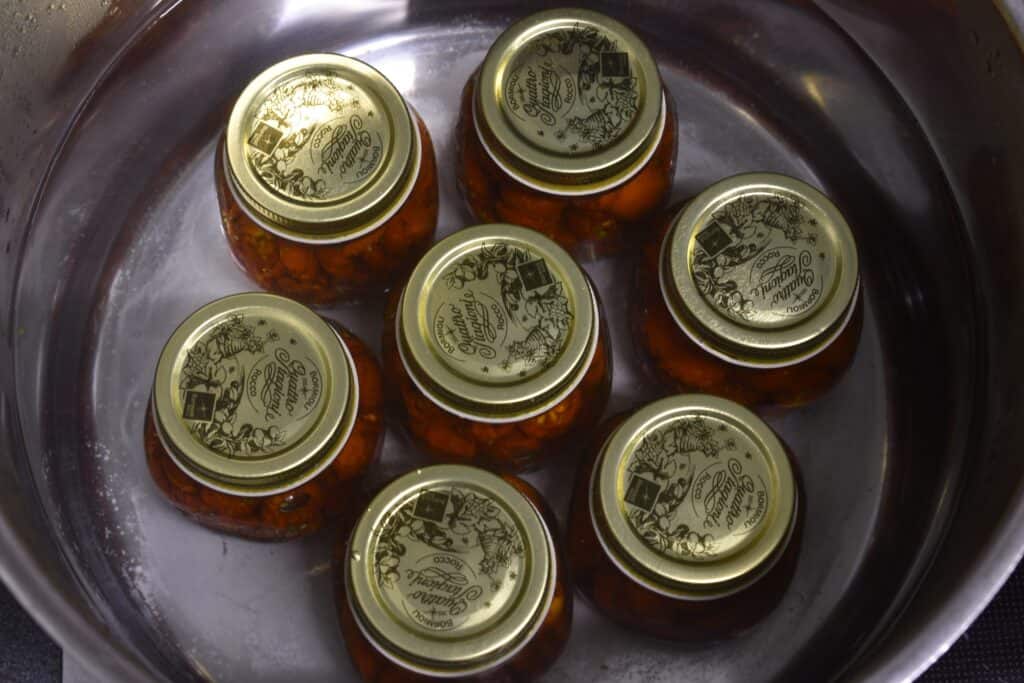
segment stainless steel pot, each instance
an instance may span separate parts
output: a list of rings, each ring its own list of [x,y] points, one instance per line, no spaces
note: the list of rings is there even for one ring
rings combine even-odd
[[[850,376],[829,396],[806,410],[771,418],[796,451],[808,493],[806,540],[796,581],[775,614],[740,640],[679,650],[615,629],[581,608],[569,650],[550,679],[855,680],[912,679],[949,646],[998,590],[1024,550],[1024,401],[1024,286],[1024,59],[1020,43],[1024,6],[1019,0],[826,0],[593,3],[629,23],[648,41],[679,104],[681,148],[675,195],[681,198],[730,171],[787,171],[823,187],[841,204],[858,233],[864,256],[868,313],[860,354]],[[327,599],[329,538],[288,546],[258,546],[218,537],[188,525],[160,503],[141,463],[141,418],[156,352],[177,321],[206,299],[251,287],[232,265],[218,231],[210,156],[229,106],[247,79],[273,61],[301,52],[335,50],[353,53],[380,67],[410,98],[435,134],[442,168],[450,168],[451,130],[458,90],[500,28],[539,3],[426,1],[8,1],[0,9],[0,121],[0,301],[5,302],[0,360],[0,575],[44,627],[100,680],[266,680],[351,678]],[[628,298],[615,295],[628,266],[609,262],[588,267],[607,301],[616,341],[614,407],[627,407],[652,392],[637,381],[626,329]],[[365,337],[376,339],[379,301],[333,311]],[[466,223],[449,171],[442,181],[442,233]],[[409,462],[409,446],[391,429],[381,477]],[[557,505],[567,471],[534,477]]]

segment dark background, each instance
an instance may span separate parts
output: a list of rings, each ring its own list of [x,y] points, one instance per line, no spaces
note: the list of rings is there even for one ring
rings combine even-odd
[[[919,680],[923,683],[1024,683],[1024,566],[1015,572],[1006,585],[967,633]],[[8,591],[0,583],[0,683],[61,683],[61,654],[59,649],[18,605]]]

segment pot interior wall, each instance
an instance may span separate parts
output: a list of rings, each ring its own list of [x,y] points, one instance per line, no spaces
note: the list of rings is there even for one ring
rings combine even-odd
[[[81,585],[115,632],[172,679],[252,680],[355,680],[337,631],[330,599],[330,535],[287,545],[255,544],[213,534],[188,523],[158,498],[142,458],[141,429],[156,357],[173,328],[191,311],[213,298],[254,287],[233,264],[220,228],[213,182],[213,152],[231,103],[248,79],[274,61],[302,52],[339,51],[364,59],[386,73],[422,115],[433,134],[441,170],[441,236],[471,222],[454,189],[452,134],[460,89],[502,27],[528,9],[496,2],[470,11],[448,2],[346,3],[226,0],[177,6],[135,38],[94,89],[51,166],[23,246],[13,316],[16,398],[27,459],[46,516]],[[762,624],[734,641],[682,648],[645,639],[602,621],[580,600],[571,644],[550,680],[820,680],[840,672],[908,599],[934,553],[950,515],[974,420],[971,402],[985,371],[975,280],[960,210],[931,143],[895,87],[831,16],[803,3],[694,0],[681,6],[596,4],[635,27],[653,50],[678,108],[680,151],[673,198],[682,200],[723,176],[753,170],[789,173],[823,188],[846,213],[862,248],[866,322],[855,367],[833,392],[808,408],[767,416],[795,452],[805,488],[807,521],[798,574],[779,608]],[[615,379],[611,413],[657,395],[640,373],[628,334],[630,262],[621,259],[587,265],[604,299],[613,332]],[[377,348],[382,300],[373,300],[327,311]],[[572,462],[531,477],[564,518]],[[391,424],[378,479],[420,460]]]

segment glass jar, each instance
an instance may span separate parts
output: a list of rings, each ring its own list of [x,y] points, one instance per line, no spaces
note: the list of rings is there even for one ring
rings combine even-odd
[[[499,37],[464,90],[456,136],[457,183],[472,212],[480,222],[505,222],[535,228],[583,259],[618,253],[641,233],[664,204],[670,190],[676,157],[676,121],[672,100],[662,85],[655,61],[641,40],[624,25],[595,11],[563,9],[537,13],[511,26]]]
[[[325,304],[379,292],[396,283],[431,244],[438,217],[437,177],[432,141],[423,122],[384,76],[359,60],[333,54],[315,54],[292,58],[270,67],[253,80],[236,101],[216,157],[216,180],[224,230],[239,265],[263,288],[311,304]]]
[[[838,209],[820,192],[796,179],[774,174],[748,174],[730,178],[713,185],[664,221],[656,238],[645,245],[637,271],[637,304],[634,310],[634,337],[654,375],[676,390],[714,393],[747,405],[797,406],[811,401],[834,385],[851,363],[859,341],[863,318],[857,250],[852,232]]]
[[[678,395],[652,403],[631,415],[606,424],[578,475],[571,506],[567,544],[572,574],[580,590],[600,612],[630,628],[670,640],[705,641],[731,637],[756,623],[778,604],[795,570],[802,524],[798,509],[801,496],[786,448],[767,425],[747,409],[721,398],[702,395]]]
[[[339,623],[352,661],[364,681],[394,682],[444,680],[485,682],[534,680],[552,665],[563,649],[571,630],[572,592],[567,589],[565,562],[554,541],[552,517],[535,489],[518,479],[460,465],[435,465],[402,476],[380,491],[354,526],[346,547],[338,556],[336,576]]]
[[[233,295],[206,305],[187,318],[171,336],[160,356],[145,424],[145,451],[150,474],[164,496],[191,519],[219,531],[255,539],[281,540],[313,533],[327,520],[344,513],[354,484],[377,454],[382,430],[382,391],[380,370],[369,349],[356,337],[302,305],[282,297],[261,293]]]
[[[601,308],[589,279],[566,251],[539,233],[519,226],[495,224],[466,228],[437,243],[415,267],[405,288],[391,299],[384,326],[383,351],[385,379],[393,391],[406,428],[420,447],[439,461],[472,464],[505,471],[522,471],[542,466],[553,454],[571,452],[571,440],[600,417],[608,398],[611,380],[611,356]]]

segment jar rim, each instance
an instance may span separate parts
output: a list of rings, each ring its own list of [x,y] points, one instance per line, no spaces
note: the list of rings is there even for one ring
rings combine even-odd
[[[734,176],[715,183],[685,205],[674,218],[661,246],[659,273],[660,290],[677,325],[701,347],[728,362],[762,368],[787,366],[816,355],[838,337],[852,318],[860,288],[859,260],[853,233],[840,211],[822,192],[799,180],[779,174],[756,173]]]
[[[263,227],[285,238],[307,243],[332,243],[350,240],[372,231],[399,209],[413,188],[421,163],[423,145],[413,112],[393,84],[372,66],[353,58],[335,54],[307,54],[284,60],[259,73],[240,94],[231,112],[225,135],[225,179],[238,204]]]
[[[259,497],[290,490],[313,478],[333,462],[349,438],[356,419],[359,396],[359,382],[351,352],[337,331],[312,310],[285,297],[255,292],[227,296],[207,304],[188,316],[171,335],[160,354],[155,374],[151,402],[157,434],[172,460],[189,476],[209,488],[234,495]]]
[[[376,495],[355,525],[344,558],[344,583],[352,616],[365,637],[381,654],[403,667],[432,676],[464,676],[493,668],[520,650],[537,633],[554,598],[557,559],[551,534],[535,506],[523,493],[497,475],[478,468],[461,465],[435,465],[415,470],[395,480]]]
[[[491,46],[476,76],[473,116],[476,132],[486,151],[507,173],[531,187],[557,194],[588,194],[607,190],[626,181],[647,163],[660,141],[666,121],[666,103],[656,62],[641,39],[623,24],[601,13],[580,9],[556,9],[535,13],[508,27]]]
[[[627,576],[655,591],[676,598],[692,600],[717,599],[746,588],[773,567],[787,545],[795,527],[798,503],[795,476],[784,446],[771,429],[752,412],[729,400],[705,395],[692,394],[674,396],[651,403],[626,418],[605,441],[595,463],[587,500],[598,539],[608,556]]]
[[[395,335],[400,358],[411,379],[430,400],[448,412],[478,421],[514,422],[539,414],[558,404],[582,381],[596,353],[599,340],[600,314],[595,293],[583,270],[562,247],[536,231],[508,224],[488,224],[462,229],[434,245],[414,268],[397,304]]]

